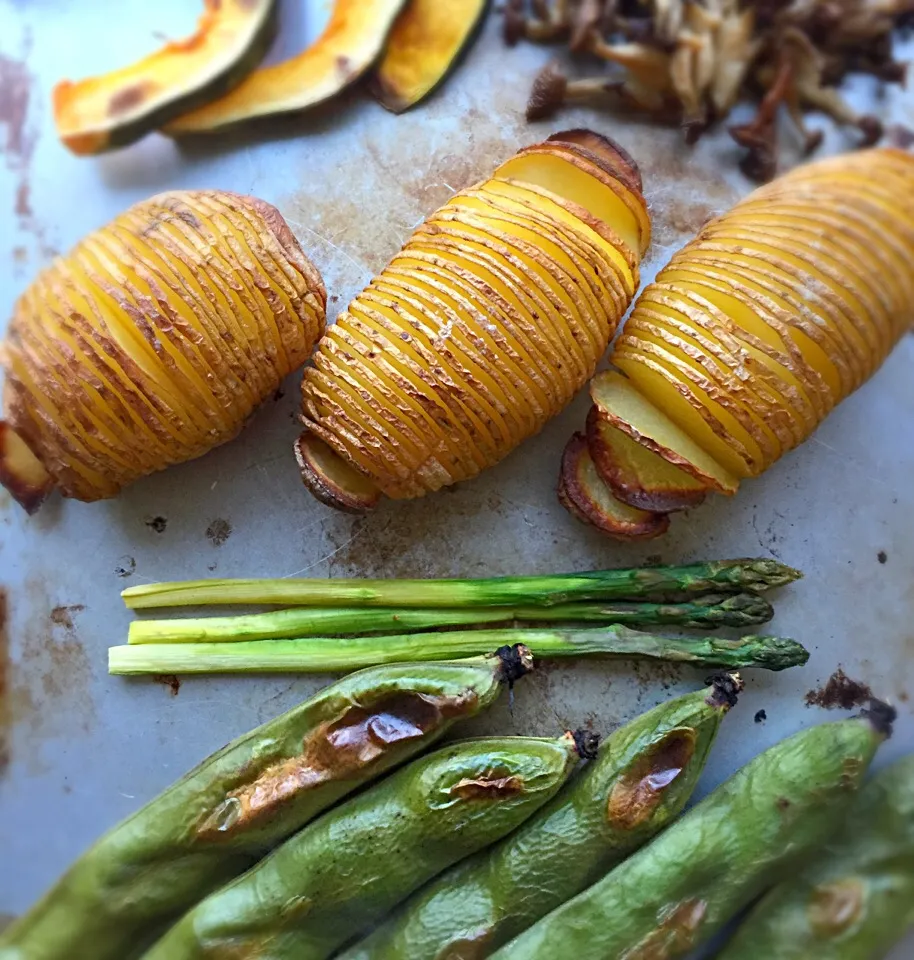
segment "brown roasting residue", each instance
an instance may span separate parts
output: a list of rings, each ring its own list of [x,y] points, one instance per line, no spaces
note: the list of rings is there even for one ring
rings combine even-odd
[[[177,675],[173,674],[154,674],[151,679],[155,682],[168,687],[172,696],[177,696],[180,690],[181,682]]]
[[[631,830],[645,823],[652,815],[663,799],[667,789],[674,783],[688,765],[694,753],[696,740],[695,732],[690,728],[674,729],[649,747],[629,768],[614,785],[610,794],[607,807],[607,820],[614,826],[621,829]]]
[[[873,697],[872,690],[867,684],[854,680],[847,676],[840,665],[829,678],[825,685],[817,690],[809,690],[805,697],[806,707],[817,706],[829,709],[843,709],[848,710],[867,704]]]
[[[449,794],[462,800],[494,800],[507,798],[521,794],[524,790],[524,782],[522,778],[516,775],[496,776],[490,774],[475,778],[463,778],[450,788]]]
[[[302,794],[325,782],[352,779],[404,742],[427,736],[450,717],[471,712],[477,694],[469,692],[458,697],[433,697],[420,694],[399,692],[390,694],[367,706],[352,704],[333,720],[322,723],[303,743],[302,752],[256,772],[256,778],[248,780],[227,794],[226,798],[205,818],[197,830],[198,836],[213,839],[221,835],[235,834],[252,827],[275,814],[276,810]]]
[[[77,614],[85,610],[85,606],[81,604],[74,604],[70,605],[59,605],[53,608],[50,615],[51,622],[72,631],[74,627],[73,614]]]
[[[7,627],[7,597],[5,588],[0,588],[0,776],[2,776],[8,766],[10,758],[10,745],[9,741],[11,724],[10,695],[9,687],[10,681],[9,641]]]
[[[6,134],[3,151],[8,169],[19,169],[26,165],[30,159],[33,146],[33,140],[28,130],[27,121],[31,90],[32,78],[24,61],[16,60],[0,54],[0,125],[6,126]]]
[[[865,899],[865,887],[858,879],[846,879],[830,884],[821,885],[813,889],[808,906],[808,915],[810,924],[815,934],[824,940],[837,937],[850,928],[858,919],[864,907]]]
[[[618,960],[667,960],[672,956],[678,957],[688,953],[695,944],[696,934],[707,911],[707,903],[701,900],[690,899],[665,907],[659,914],[657,927],[637,944],[623,953]]]
[[[232,533],[233,528],[230,522],[222,518],[217,518],[210,523],[205,533],[206,537],[214,547],[220,547],[228,540]]]

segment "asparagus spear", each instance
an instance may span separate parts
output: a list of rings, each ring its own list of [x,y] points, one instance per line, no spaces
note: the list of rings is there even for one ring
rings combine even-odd
[[[455,631],[355,638],[316,638],[226,643],[139,644],[109,648],[109,674],[264,672],[325,672],[353,670],[363,666],[404,661],[429,661],[469,656],[514,643],[524,643],[539,657],[604,656],[627,659],[656,659],[729,669],[759,667],[776,671],[806,663],[809,653],[795,640],[777,637],[747,636],[735,641],[722,638],[671,638],[635,631],[620,625],[597,628],[569,629],[506,629]]]
[[[441,608],[530,604],[546,607],[575,600],[615,600],[666,599],[717,592],[763,591],[798,580],[803,574],[775,560],[764,558],[714,561],[689,565],[607,570],[545,576],[505,577],[485,579],[415,580],[244,579],[173,582],[132,586],[121,593],[128,608],[143,609],[170,606],[221,604],[265,604],[331,606]]]
[[[242,641],[310,637],[390,631],[427,630],[446,626],[484,624],[508,621],[592,622],[649,625],[667,624],[688,627],[730,626],[742,628],[766,622],[773,617],[773,608],[763,597],[743,593],[732,595],[712,594],[682,603],[619,602],[612,604],[585,602],[561,604],[550,607],[524,606],[462,608],[429,610],[401,608],[320,608],[300,607],[246,616],[134,621],[129,628],[128,642],[132,644],[208,641]]]

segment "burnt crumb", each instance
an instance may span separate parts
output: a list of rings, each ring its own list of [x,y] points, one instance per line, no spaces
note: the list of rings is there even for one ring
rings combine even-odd
[[[737,705],[739,695],[745,687],[745,683],[737,672],[728,673],[724,672],[707,678],[705,683],[713,688],[706,701],[710,705],[728,710]]]
[[[754,717],[754,722],[757,724],[765,722],[767,719],[767,712],[763,709],[759,709],[756,713]]]
[[[880,564],[885,564],[887,561],[887,554],[884,550],[880,550],[877,554],[877,559]]]
[[[575,744],[576,751],[579,757],[586,760],[591,760],[596,759],[600,740],[599,736],[591,731],[583,728],[578,728],[571,733]]]
[[[330,296],[329,301],[331,303],[336,303],[340,300],[339,295],[335,294],[334,294]]]
[[[209,572],[213,572],[217,569],[217,565],[218,564],[215,563],[208,565],[207,568]]]
[[[840,666],[829,678],[825,685],[819,689],[808,691],[805,697],[806,707],[817,706],[827,709],[841,709],[848,710],[864,705],[874,698],[871,688],[866,684],[849,678]]]
[[[892,736],[894,722],[897,718],[897,710],[891,705],[873,697],[859,716],[868,718],[874,729],[888,739]]]
[[[130,577],[136,571],[136,563],[135,558],[125,555],[119,558],[113,571],[117,577],[124,578]]]
[[[230,537],[233,529],[231,523],[227,520],[220,518],[215,518],[206,529],[206,537],[214,547],[221,547]]]
[[[156,533],[160,534],[165,531],[168,523],[167,518],[160,516],[157,516],[144,520],[145,525]]]
[[[285,395],[284,391],[278,387],[274,393],[273,398],[274,402],[277,402],[282,399]]]
[[[71,605],[60,605],[53,608],[50,614],[50,618],[53,623],[71,630],[74,628],[73,618],[73,614],[77,614],[85,610],[85,606],[81,604],[75,604]]]
[[[155,674],[151,677],[153,681],[168,687],[172,696],[177,696],[180,690],[181,682],[177,676],[173,674]]]
[[[663,557],[659,554],[652,554],[647,557],[642,565],[646,568],[658,567],[663,565]]]

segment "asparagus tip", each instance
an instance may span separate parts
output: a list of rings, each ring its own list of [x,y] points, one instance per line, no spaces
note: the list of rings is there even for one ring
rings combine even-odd
[[[571,733],[577,753],[581,759],[592,760],[596,758],[600,739],[599,735],[584,728],[578,728]]]
[[[738,672],[722,672],[706,678],[706,685],[711,686],[712,690],[706,700],[709,706],[721,708],[728,711],[737,705],[739,694],[745,689],[745,683]]]
[[[515,682],[534,670],[534,662],[532,653],[528,647],[520,643],[512,645],[505,645],[497,649],[494,655],[500,660],[501,680],[511,688]]]
[[[886,739],[891,737],[893,730],[893,724],[897,717],[897,711],[895,707],[884,701],[873,698],[861,712],[860,716],[869,720],[874,729]]]

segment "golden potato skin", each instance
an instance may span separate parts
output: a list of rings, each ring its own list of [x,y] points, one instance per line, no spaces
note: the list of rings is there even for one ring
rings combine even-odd
[[[624,183],[610,165],[576,144],[541,144],[546,179],[561,162],[573,181],[561,195],[524,178],[513,179],[508,162],[490,179],[460,192],[419,226],[398,255],[349,306],[323,338],[302,383],[303,425],[392,499],[417,497],[472,477],[501,459],[563,408],[592,375],[637,287],[640,256],[649,239],[649,224],[643,198],[638,187]],[[628,235],[640,236],[639,249],[631,249],[614,227],[577,202],[590,189],[600,196],[604,209],[617,209]]]
[[[235,436],[256,407],[276,390],[283,378],[303,364],[325,327],[326,293],[320,276],[275,208],[254,198],[218,191],[174,191],[141,202],[84,239],[66,256],[57,259],[37,277],[16,303],[2,350],[6,375],[3,400],[5,425],[24,441],[64,495],[87,501],[110,497],[137,478],[200,455]]]
[[[832,408],[871,376],[914,319],[914,156],[898,149],[886,148],[858,152],[804,165],[755,191],[728,212],[708,223],[696,238],[679,251],[642,293],[614,349],[613,362],[650,399],[712,456],[740,477],[755,476],[808,437]]]

